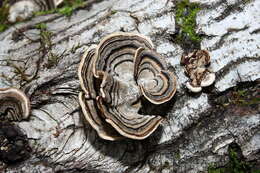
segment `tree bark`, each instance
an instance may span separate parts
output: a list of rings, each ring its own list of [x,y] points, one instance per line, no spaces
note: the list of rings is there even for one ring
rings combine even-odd
[[[260,154],[260,124],[259,103],[255,107],[249,106],[244,107],[231,104],[223,108],[221,100],[226,99],[238,89],[248,87],[252,93],[259,91],[260,66],[259,49],[260,13],[259,9],[260,1],[252,0],[246,3],[242,0],[217,0],[213,2],[209,0],[193,0],[201,5],[201,10],[197,16],[197,32],[203,36],[200,47],[209,51],[211,56],[211,68],[216,74],[216,84],[198,95],[189,94],[185,88],[185,84],[189,79],[185,76],[183,68],[180,64],[180,58],[185,49],[172,40],[172,36],[177,32],[175,24],[175,1],[159,0],[114,0],[104,1],[89,1],[86,7],[76,10],[70,18],[57,14],[34,17],[29,21],[17,24],[0,34],[0,88],[12,86],[20,88],[31,98],[32,112],[29,120],[15,123],[28,137],[29,144],[32,149],[31,157],[17,165],[4,168],[4,172],[81,172],[136,172],[140,173],[153,172],[206,172],[209,165],[222,166],[229,162],[228,151],[230,144],[236,143],[241,148],[243,157],[249,161],[256,160],[259,164]],[[78,101],[78,94],[81,90],[77,74],[78,65],[85,50],[92,44],[97,44],[104,36],[117,31],[134,32],[143,34],[151,38],[158,52],[164,55],[178,79],[177,93],[171,103],[167,105],[166,120],[149,138],[140,141],[126,140],[111,142],[100,139],[92,128],[84,120]],[[48,28],[38,26],[44,22]]]

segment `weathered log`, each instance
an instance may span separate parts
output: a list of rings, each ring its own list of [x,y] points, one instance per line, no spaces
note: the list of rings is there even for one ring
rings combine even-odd
[[[246,3],[242,0],[225,1],[193,0],[201,4],[202,9],[197,16],[197,30],[203,37],[199,47],[209,51],[211,58],[211,70],[216,73],[215,85],[194,96],[185,89],[185,83],[189,80],[180,64],[180,59],[185,49],[172,40],[172,36],[177,32],[174,18],[175,14],[174,9],[176,2],[164,0],[114,0],[104,1],[91,1],[85,8],[77,9],[70,18],[57,14],[35,17],[28,21],[17,24],[0,34],[0,88],[12,86],[22,89],[30,98],[32,110],[31,117],[26,121],[15,123],[27,136],[32,151],[30,159],[11,167],[4,168],[6,172],[18,172],[22,170],[29,172],[39,171],[46,172],[52,172],[56,171],[71,172],[83,171],[90,172],[136,172],[140,173],[151,172],[205,172],[210,165],[223,166],[228,162],[228,148],[230,144],[237,143],[241,149],[243,156],[247,161],[256,160],[259,164],[260,136],[260,118],[259,101],[256,107],[248,106],[240,112],[241,107],[219,106],[218,99],[223,99],[235,87],[245,85],[254,89],[259,87],[260,67],[259,47],[260,43],[259,34],[260,0],[251,0]],[[170,68],[176,74],[178,82],[176,94],[170,104],[144,110],[167,114],[166,119],[159,128],[149,138],[140,141],[124,140],[113,142],[100,139],[94,129],[86,123],[78,102],[78,94],[81,90],[77,70],[82,56],[87,48],[92,44],[97,44],[104,36],[117,31],[141,33],[151,38],[157,51],[165,56]],[[45,23],[48,28],[40,27],[39,23]]]

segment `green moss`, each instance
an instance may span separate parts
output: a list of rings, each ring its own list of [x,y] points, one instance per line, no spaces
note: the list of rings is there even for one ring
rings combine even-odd
[[[10,86],[12,86],[14,81],[16,81],[19,83],[20,87],[25,85],[26,84],[30,82],[34,79],[34,76],[26,73],[26,72],[28,68],[27,63],[29,61],[22,61],[12,60],[11,57],[7,57],[9,58],[3,60],[4,64],[0,64],[0,66],[2,66],[9,67],[13,73],[14,75],[12,76],[6,75],[2,72],[0,75],[0,78],[2,78],[4,79],[6,84]]]
[[[165,161],[163,165],[163,169],[169,169],[170,167],[170,163],[167,161]]]
[[[74,9],[71,7],[65,6],[67,7],[64,7],[60,9],[58,9],[58,13],[59,13],[66,16],[71,16]]]
[[[48,58],[47,61],[46,68],[49,68],[47,69],[54,67],[55,65],[56,67],[59,62],[61,58],[61,56],[59,56],[51,52],[50,52],[47,57]]]
[[[116,10],[112,10],[111,13],[111,15],[113,15],[117,13],[117,11]]]
[[[45,15],[49,14],[58,13],[64,15],[68,17],[72,15],[74,10],[85,5],[86,5],[83,0],[64,0],[63,4],[60,8],[52,9],[51,10],[35,12],[34,15],[35,16]],[[9,10],[9,6],[8,1],[10,0],[4,0],[4,1],[1,7],[0,8],[0,32],[2,32],[6,30],[6,29],[12,24],[8,23],[7,17],[8,19]]]
[[[176,19],[176,23],[180,28],[179,34],[177,36],[177,41],[181,42],[188,39],[189,40],[193,42],[199,42],[201,41],[201,37],[195,32],[196,24],[196,16],[200,9],[198,5],[194,3],[190,3],[189,0],[182,0],[178,2],[177,1],[176,8],[175,17]]]
[[[208,169],[208,173],[255,173],[255,171],[249,171],[251,170],[251,166],[248,162],[244,161],[241,159],[239,159],[238,154],[238,153],[234,151],[236,150],[230,149],[229,153],[229,157],[230,161],[229,162],[225,167],[219,168],[214,168],[213,164],[212,166],[211,164]]]
[[[35,13],[35,16],[50,14],[54,13],[58,13],[64,15],[68,17],[72,15],[74,10],[77,8],[82,7],[84,5],[83,0],[66,0],[62,3],[64,4],[62,7],[50,10],[44,11],[40,11]]]
[[[41,29],[40,34],[41,43],[46,47],[49,48],[51,48],[52,44],[51,40],[52,34],[53,33],[45,29]]]
[[[244,107],[253,106],[252,108],[257,105],[260,104],[260,98],[258,93],[257,95],[257,89],[256,84],[252,83],[241,83],[237,85],[237,86],[230,89],[223,95],[217,98],[216,99],[216,104],[224,107],[231,106],[235,106]]]
[[[39,16],[44,15],[51,14],[56,12],[56,9],[50,9],[52,10],[42,11],[34,12],[34,16]]]
[[[35,28],[38,29],[43,30],[47,29],[47,25],[44,23],[39,23],[35,25]]]
[[[7,21],[9,10],[9,6],[7,2],[8,2],[8,0],[4,0],[4,1],[1,8],[0,9],[0,32],[2,32],[6,30],[9,26],[8,21],[7,23],[8,19]]]
[[[256,96],[252,95],[252,93],[247,88],[241,89],[239,89],[235,88],[233,92],[231,97],[230,98],[230,103],[237,105],[244,106],[251,105],[260,104],[260,98]]]
[[[64,7],[60,8],[61,9],[57,9],[57,12],[68,17],[72,15],[72,14],[75,9],[83,6],[83,2],[85,1],[81,0],[65,0],[64,5],[65,3]]]
[[[210,165],[208,169],[208,173],[225,173],[224,170],[225,172],[224,168],[217,168],[217,169],[213,167],[215,166]]]
[[[247,172],[248,168],[249,168],[249,164],[246,162],[238,159],[238,155],[232,148],[229,153],[230,159],[230,164],[228,168],[229,169],[231,173],[233,172],[234,173],[243,173]]]
[[[47,58],[47,61],[45,65],[44,63],[44,67],[48,68],[48,69],[53,67],[57,66],[57,65],[61,59],[63,57],[64,53],[60,54],[61,55],[52,52],[52,48],[53,44],[51,38],[52,40],[53,33],[47,29],[47,25],[44,23],[40,23],[36,25],[35,24],[35,28],[40,30],[40,45],[41,43],[40,49],[42,52],[44,56],[42,56]]]
[[[10,25],[4,24],[1,23],[0,26],[0,32],[2,32],[6,30],[9,26]]]
[[[180,152],[176,152],[175,154],[175,158],[179,160],[181,157]]]

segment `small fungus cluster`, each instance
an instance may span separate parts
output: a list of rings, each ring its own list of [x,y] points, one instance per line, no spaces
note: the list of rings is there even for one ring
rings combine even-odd
[[[29,117],[30,111],[30,102],[26,95],[20,90],[15,88],[9,88],[1,89],[0,87],[0,119],[7,119],[10,121],[20,121]]]
[[[206,87],[211,85],[214,83],[215,79],[215,73],[212,72],[208,67],[210,64],[210,57],[209,53],[205,50],[195,50],[187,55],[183,55],[181,59],[181,64],[184,65],[186,74],[190,79],[192,81],[187,83],[186,86],[191,92],[195,92],[196,93],[201,91],[202,87]]]
[[[30,156],[31,149],[29,146],[28,141],[26,137],[18,127],[12,123],[9,123],[9,121],[21,121],[28,118],[30,114],[30,102],[26,95],[21,90],[14,88],[0,88],[0,162],[3,162],[7,164],[13,164],[17,163],[26,159]]]
[[[79,100],[84,116],[89,123],[97,132],[100,137],[107,140],[117,140],[125,137],[139,140],[147,137],[156,130],[163,118],[156,115],[141,115],[138,112],[141,107],[141,96],[154,104],[161,104],[170,100],[174,95],[176,91],[176,78],[174,74],[167,69],[164,57],[155,52],[152,42],[147,38],[139,34],[127,33],[115,33],[106,37],[97,45],[90,46],[81,60],[78,72],[81,87],[83,91],[79,95]]]

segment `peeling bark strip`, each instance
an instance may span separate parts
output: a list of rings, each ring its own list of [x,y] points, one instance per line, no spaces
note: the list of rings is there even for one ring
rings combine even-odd
[[[232,95],[226,93],[230,88],[234,87],[236,95],[244,94],[245,102],[253,102],[247,99],[248,94],[238,87],[242,82],[255,81],[260,78],[260,67],[259,49],[260,41],[257,36],[260,27],[258,21],[260,0],[252,0],[245,4],[243,0],[228,1],[224,0],[189,0],[203,5],[196,18],[197,32],[204,36],[200,43],[201,49],[209,51],[211,58],[211,67],[216,76],[216,84],[201,94],[191,95],[187,93],[184,86],[189,79],[185,75],[182,67],[179,63],[184,50],[180,45],[173,43],[170,36],[176,32],[173,8],[174,4],[172,0],[166,5],[167,0],[117,0],[101,1],[91,0],[86,8],[78,9],[69,19],[59,14],[54,14],[36,17],[29,21],[20,23],[0,34],[0,88],[15,86],[22,89],[31,98],[33,108],[29,121],[23,121],[16,124],[27,136],[33,151],[30,159],[16,166],[5,168],[5,172],[9,173],[24,170],[31,173],[41,170],[52,172],[74,172],[78,171],[93,172],[113,172],[145,173],[149,172],[190,173],[207,172],[209,165],[218,166],[226,165],[229,161],[228,152],[229,145],[233,142],[238,144],[246,161],[259,160],[260,114],[252,108],[259,107],[259,103],[251,106],[229,105],[220,110],[219,105],[212,105],[210,101],[213,97],[219,99],[218,95],[211,96],[212,93],[221,95],[221,98],[233,99]],[[97,135],[96,131],[82,120],[83,114],[79,111],[78,94],[81,91],[77,74],[78,67],[83,54],[90,45],[99,43],[104,36],[122,30],[128,32],[140,33],[152,39],[156,52],[162,55],[177,77],[177,91],[171,104],[166,107],[169,111],[166,118],[152,135],[142,141],[130,140],[116,141],[112,142],[100,139]],[[45,23],[47,31],[53,33],[50,39],[52,46],[45,51],[62,57],[54,67],[46,68],[49,56],[44,56],[41,48],[40,29],[35,29],[36,24]],[[30,81],[26,82],[20,87],[20,77],[12,66],[6,66],[7,61],[15,64],[25,76],[38,74]],[[236,7],[236,4],[242,4],[240,10],[236,8],[227,13],[227,6]],[[235,96],[234,102],[241,104],[240,97]],[[21,33],[19,39],[12,40],[17,33]],[[248,84],[247,90],[251,90],[252,83]]]
[[[149,39],[141,35],[130,33],[115,33],[106,37],[96,46],[91,46],[87,51],[83,57],[80,64],[78,73],[81,86],[84,90],[79,95],[79,101],[86,119],[97,132],[100,137],[107,140],[116,140],[125,137],[133,139],[145,139],[155,131],[163,119],[162,117],[153,115],[142,115],[138,113],[141,107],[140,97],[143,96],[152,103],[157,104],[161,104],[170,100],[176,92],[176,78],[173,73],[167,70],[165,60],[158,54],[150,49],[154,47]]]

